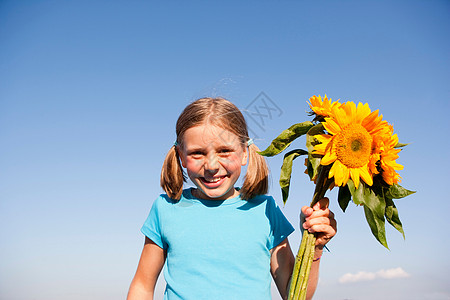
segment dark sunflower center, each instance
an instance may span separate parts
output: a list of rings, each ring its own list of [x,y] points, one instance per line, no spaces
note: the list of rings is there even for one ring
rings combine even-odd
[[[346,167],[351,168],[357,168],[366,165],[369,161],[371,153],[372,139],[371,135],[367,131],[362,125],[356,124],[350,124],[343,129],[336,137],[336,142],[335,144],[337,157]]]
[[[351,144],[351,147],[352,151],[356,152],[357,151],[361,150],[362,146],[362,145],[361,141],[357,140],[353,140]]]

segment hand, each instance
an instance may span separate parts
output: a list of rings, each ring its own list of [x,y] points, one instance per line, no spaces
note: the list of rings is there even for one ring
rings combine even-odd
[[[334,213],[328,209],[329,202],[329,198],[323,198],[313,206],[313,208],[306,206],[302,207],[300,219],[302,224],[304,224],[300,227],[312,233],[316,233],[316,248],[321,250],[330,240],[337,232],[337,223],[334,217]]]

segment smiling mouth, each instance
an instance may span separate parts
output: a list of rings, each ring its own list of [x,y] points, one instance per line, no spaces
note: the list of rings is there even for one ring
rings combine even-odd
[[[227,176],[222,176],[220,177],[216,177],[209,179],[207,179],[203,177],[201,177],[201,180],[206,183],[216,183],[225,178]]]

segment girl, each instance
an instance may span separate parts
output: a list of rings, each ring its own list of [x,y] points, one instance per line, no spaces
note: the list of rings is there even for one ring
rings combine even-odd
[[[128,299],[153,299],[154,288],[163,265],[166,284],[164,299],[253,299],[257,300],[271,299],[270,285],[272,276],[282,298],[286,298],[294,260],[287,237],[294,229],[284,216],[272,197],[266,195],[268,187],[268,169],[264,158],[257,153],[258,149],[249,138],[245,119],[237,107],[225,99],[217,98],[202,98],[188,105],[179,117],[176,126],[177,141],[167,154],[161,173],[161,185],[166,193],[157,198],[141,230],[146,237],[139,264],[128,294]],[[322,199],[314,208],[304,207],[302,211],[306,219],[302,228],[318,234],[314,261],[308,286],[308,298],[312,297],[316,287],[319,263],[323,247],[336,233],[336,222],[328,207],[328,199]],[[240,189],[235,187],[243,166],[248,165],[243,184]],[[196,187],[183,190],[183,183],[186,178],[183,167]]]

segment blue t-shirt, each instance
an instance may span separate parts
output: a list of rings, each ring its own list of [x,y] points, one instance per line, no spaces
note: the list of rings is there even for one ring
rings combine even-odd
[[[198,300],[203,299],[237,299],[256,300],[271,299],[270,250],[284,240],[294,229],[285,217],[271,196],[263,195],[247,200],[242,200],[240,196],[223,201],[198,199],[192,196],[191,189],[185,189],[179,201],[174,201],[166,195],[160,195],[153,204],[151,211],[141,230],[149,238],[159,246],[168,252],[164,268],[164,276],[166,283],[164,299]]]

